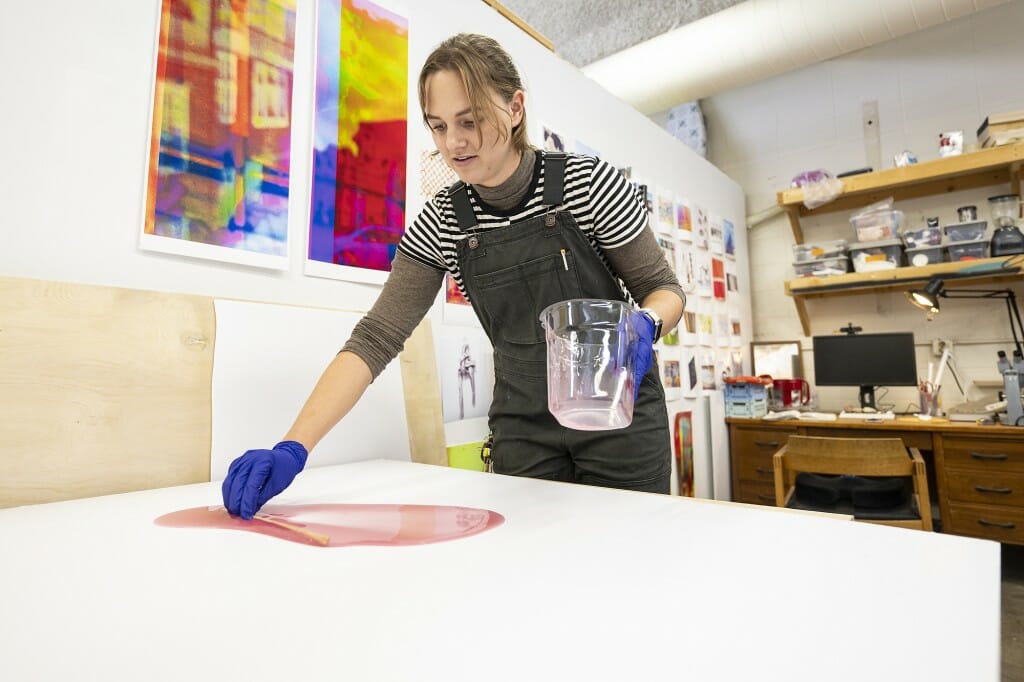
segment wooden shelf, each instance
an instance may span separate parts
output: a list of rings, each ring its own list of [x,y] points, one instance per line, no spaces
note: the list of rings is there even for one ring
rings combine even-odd
[[[812,210],[803,206],[804,194],[800,187],[777,192],[777,201],[787,212],[796,242],[803,243],[804,239],[800,221],[800,217],[857,209],[891,196],[896,200],[910,199],[1005,183],[1010,183],[1010,192],[1021,194],[1021,179],[1024,166],[1024,142],[986,149],[966,154],[929,161],[909,166],[878,171],[843,178],[843,192],[836,200]]]
[[[940,263],[919,267],[897,268],[872,272],[856,272],[828,277],[802,277],[786,281],[786,295],[792,297],[805,336],[811,336],[811,322],[807,312],[806,299],[853,294],[862,294],[868,291],[902,291],[919,288],[930,279],[938,275],[945,280],[966,284],[984,284],[1000,281],[1024,279],[1020,264],[1008,266],[1007,261],[1014,257],[1003,256],[956,263]]]
[[[804,193],[800,187],[777,192],[777,203],[786,211],[797,245],[805,241],[800,221],[802,217],[861,208],[890,196],[899,201],[994,185],[1010,183],[1010,193],[1021,194],[1024,165],[1024,142],[906,166],[843,178],[843,191],[837,199],[812,210],[803,207]],[[866,273],[851,273],[839,276],[799,278],[785,282],[785,292],[794,299],[804,334],[810,337],[810,322],[804,301],[809,298],[882,291],[905,290],[917,287],[936,275],[959,282],[981,284],[1002,280],[1022,278],[1021,264],[1006,268],[1007,257],[952,263],[944,263],[919,267],[906,267]]]

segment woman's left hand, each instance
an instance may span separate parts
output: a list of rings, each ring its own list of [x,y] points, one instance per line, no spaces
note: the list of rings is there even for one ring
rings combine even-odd
[[[632,312],[631,316],[634,327],[637,333],[637,341],[633,353],[634,377],[634,402],[638,397],[640,388],[643,378],[649,369],[653,360],[654,351],[653,347],[655,328],[654,322],[646,315],[640,312]]]

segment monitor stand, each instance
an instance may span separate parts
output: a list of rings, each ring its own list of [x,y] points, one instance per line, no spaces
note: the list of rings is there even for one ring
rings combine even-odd
[[[867,385],[860,386],[859,400],[860,406],[862,410],[869,409],[876,410],[874,386]]]

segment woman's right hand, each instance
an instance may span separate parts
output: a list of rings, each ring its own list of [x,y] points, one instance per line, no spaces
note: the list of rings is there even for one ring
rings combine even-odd
[[[240,516],[244,519],[251,519],[268,500],[285,490],[299,472],[304,468],[308,455],[306,448],[298,441],[282,441],[270,449],[249,450],[232,462],[222,486],[223,503],[230,514]]]

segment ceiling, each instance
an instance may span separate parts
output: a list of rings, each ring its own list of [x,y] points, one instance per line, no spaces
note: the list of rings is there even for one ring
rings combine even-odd
[[[649,115],[846,54],[1007,3],[1012,0],[503,0],[505,6],[554,44],[556,53],[581,69],[586,76],[643,113]]]
[[[554,44],[556,53],[567,61],[581,68],[602,58],[739,3],[743,0],[502,0],[502,4]]]

